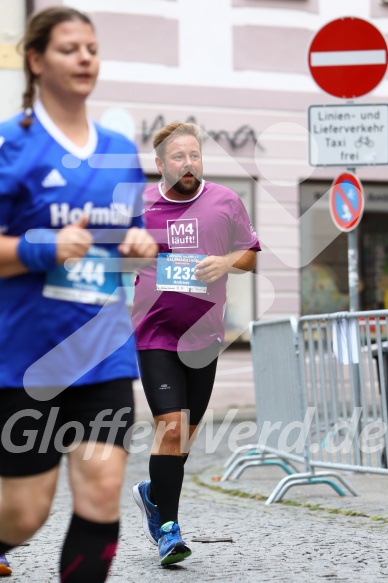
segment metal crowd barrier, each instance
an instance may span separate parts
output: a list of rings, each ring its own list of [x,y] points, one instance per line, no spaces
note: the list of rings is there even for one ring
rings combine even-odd
[[[236,479],[249,467],[278,464],[288,475],[280,481],[267,500],[266,505],[281,499],[291,486],[305,484],[326,484],[335,489],[338,494],[345,495],[345,490],[357,496],[353,488],[337,470],[344,470],[388,474],[385,451],[388,451],[387,419],[388,367],[388,310],[329,314],[301,317],[299,322],[293,318],[267,322],[253,322],[250,327],[258,435],[258,442],[239,449],[227,460],[222,480]]]
[[[300,419],[301,409],[298,402],[300,387],[299,373],[295,351],[296,331],[296,319],[286,319],[281,321],[261,323],[251,323],[250,327],[254,380],[256,396],[256,412],[259,440],[257,444],[251,444],[237,449],[227,461],[225,465],[226,469],[221,480],[236,479],[249,467],[255,466],[278,465],[288,474],[292,475],[298,471],[295,461],[303,463],[303,455],[284,454],[277,446],[277,440],[275,434],[267,431],[273,425],[278,426],[280,420],[286,423]],[[271,362],[277,361],[280,357],[283,362],[283,367],[272,366]],[[283,373],[287,369],[287,383],[285,383]],[[284,398],[278,399],[281,392]],[[290,395],[296,395],[295,399]]]
[[[388,474],[385,454],[388,444],[387,424],[388,356],[388,310],[355,312],[303,317],[299,320],[298,335],[302,379],[307,407],[312,408],[314,413],[310,430],[310,464],[312,468],[323,467],[362,472]]]

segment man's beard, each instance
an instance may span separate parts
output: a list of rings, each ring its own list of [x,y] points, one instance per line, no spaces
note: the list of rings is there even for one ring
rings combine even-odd
[[[201,180],[192,174],[192,179],[189,184],[185,181],[181,180],[181,176],[177,181],[175,176],[173,176],[165,172],[164,177],[167,183],[172,185],[175,192],[182,195],[190,196],[194,194],[198,190],[201,185]]]
[[[199,188],[201,184],[201,181],[197,179],[197,178],[193,176],[193,181],[190,185],[180,181],[180,179],[173,187],[176,192],[182,195],[191,195],[195,193]]]

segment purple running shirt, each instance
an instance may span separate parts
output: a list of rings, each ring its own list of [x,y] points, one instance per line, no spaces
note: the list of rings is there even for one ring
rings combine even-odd
[[[223,256],[238,250],[260,250],[260,245],[245,208],[238,195],[226,187],[203,180],[200,192],[189,201],[172,201],[162,194],[160,183],[152,185],[144,191],[145,211],[145,226],[159,244],[159,256],[153,263],[140,271],[136,280],[132,318],[139,350],[162,349],[170,351],[192,351],[207,347],[217,339],[224,340],[224,326],[223,321],[226,298],[227,273],[215,282],[207,285],[196,281],[193,273],[195,264],[207,255]]]

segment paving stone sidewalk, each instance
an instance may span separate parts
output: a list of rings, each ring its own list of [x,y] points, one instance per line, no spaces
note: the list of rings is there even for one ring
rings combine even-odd
[[[388,579],[387,541],[388,537],[388,476],[365,476],[346,474],[347,478],[361,495],[356,498],[351,497],[341,498],[328,486],[307,486],[291,488],[285,498],[285,502],[266,506],[263,501],[284,474],[279,468],[258,468],[249,470],[236,482],[218,482],[224,463],[230,454],[231,437],[236,426],[235,422],[227,428],[216,424],[203,429],[186,465],[186,474],[181,503],[180,521],[184,537],[193,550],[193,556],[178,565],[165,568],[160,567],[156,547],[150,544],[141,530],[140,513],[132,498],[131,489],[133,482],[148,475],[147,469],[151,435],[139,439],[135,445],[142,450],[130,456],[123,498],[123,513],[119,551],[112,567],[109,583],[132,583],[210,581],[246,583],[347,581],[351,582],[374,583]],[[15,573],[8,580],[13,583],[52,583],[57,581],[57,564],[61,543],[72,508],[66,482],[66,471],[63,467],[53,510],[47,523],[28,545],[14,550],[9,556]],[[192,542],[195,537],[230,537],[234,542]],[[225,429],[222,439],[217,440]],[[245,444],[243,439],[237,445]]]

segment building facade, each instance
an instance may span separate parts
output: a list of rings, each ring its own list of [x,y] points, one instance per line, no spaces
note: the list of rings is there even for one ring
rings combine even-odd
[[[259,256],[257,273],[248,278],[231,278],[227,311],[227,325],[231,337],[246,330],[249,320],[349,309],[348,268],[348,235],[335,227],[331,218],[327,198],[331,183],[346,167],[314,166],[308,161],[310,148],[308,112],[311,105],[339,105],[347,102],[326,93],[315,84],[308,67],[308,51],[314,36],[327,23],[338,18],[351,16],[368,20],[388,38],[388,3],[381,0],[179,0],[109,0],[15,0],[0,0],[0,11],[11,5],[12,21],[3,26],[0,39],[3,44],[13,47],[15,34],[28,11],[61,4],[75,7],[88,13],[96,24],[102,61],[100,79],[90,101],[90,113],[98,121],[125,133],[137,141],[143,166],[151,181],[156,180],[151,135],[164,124],[174,120],[195,121],[205,130],[204,159],[205,178],[228,185],[242,196],[264,247]],[[362,182],[365,194],[365,213],[357,230],[360,309],[388,308],[388,180],[387,165],[357,166],[357,175]],[[20,62],[14,57],[13,70],[0,60],[2,78],[14,74],[12,89],[2,110],[8,114],[18,101],[15,97],[21,86]],[[384,79],[371,93],[352,101],[356,104],[383,104],[386,100],[388,82]]]

